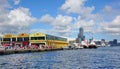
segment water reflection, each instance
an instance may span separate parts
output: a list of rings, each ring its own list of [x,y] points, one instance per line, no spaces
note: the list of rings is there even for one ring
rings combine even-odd
[[[47,52],[31,53],[19,54],[15,54],[0,56],[0,69],[119,69],[120,67],[120,59],[119,55],[120,57],[119,51],[120,53],[120,47],[102,47],[104,48],[92,49],[88,49],[72,50],[59,51]]]

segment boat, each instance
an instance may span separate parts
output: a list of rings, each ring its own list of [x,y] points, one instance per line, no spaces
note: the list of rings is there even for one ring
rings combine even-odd
[[[83,48],[88,48],[88,46],[87,42],[83,41],[82,40],[81,44]]]
[[[74,44],[74,48],[77,49],[82,49],[84,47],[79,43],[72,43]]]
[[[97,48],[97,47],[96,43],[92,40],[88,46],[88,48]]]
[[[101,44],[102,47],[105,47],[106,45],[103,41]]]

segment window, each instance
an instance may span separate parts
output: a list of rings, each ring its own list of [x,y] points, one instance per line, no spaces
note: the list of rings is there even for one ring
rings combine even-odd
[[[19,42],[23,41],[22,38],[17,38],[18,43]]]
[[[29,41],[29,37],[25,37],[24,40],[25,41]]]
[[[35,37],[31,37],[31,40],[37,40],[37,38]]]
[[[45,40],[45,37],[38,37],[38,40]]]
[[[12,38],[12,41],[16,41],[16,38]]]
[[[45,37],[31,37],[31,40],[45,40]]]
[[[3,38],[3,41],[10,41],[10,38]]]

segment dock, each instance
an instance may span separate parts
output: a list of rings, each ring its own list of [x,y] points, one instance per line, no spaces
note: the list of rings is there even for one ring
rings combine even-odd
[[[63,48],[51,49],[46,48],[44,49],[26,49],[14,50],[0,50],[0,55],[6,55],[13,54],[26,53],[39,52],[54,51],[63,50]]]

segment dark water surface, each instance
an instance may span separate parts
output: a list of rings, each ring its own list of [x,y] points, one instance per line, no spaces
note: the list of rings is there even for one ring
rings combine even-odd
[[[0,57],[0,69],[120,69],[120,46],[116,46],[118,47],[102,47],[95,49],[86,49],[70,50],[57,51],[47,52],[42,52],[30,53],[18,54],[2,55]]]

